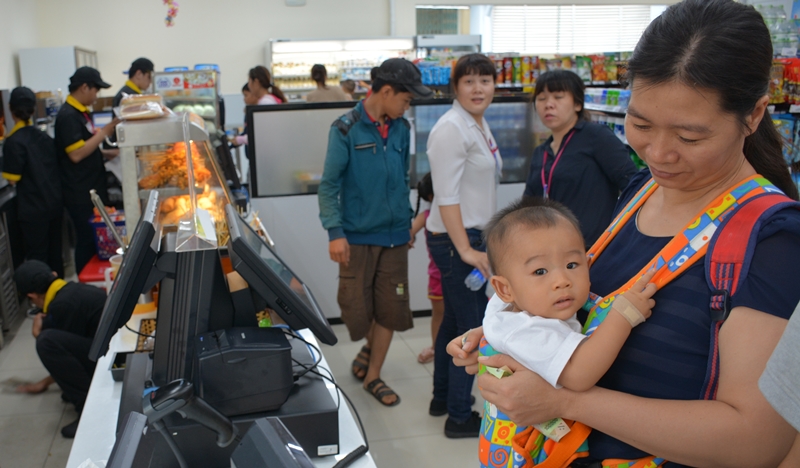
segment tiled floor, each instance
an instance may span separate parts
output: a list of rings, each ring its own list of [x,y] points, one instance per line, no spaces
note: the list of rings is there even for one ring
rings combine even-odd
[[[385,407],[366,392],[350,373],[350,363],[364,342],[351,342],[344,325],[333,326],[340,342],[333,347],[323,345],[323,351],[337,380],[356,406],[366,429],[372,455],[380,468],[408,467],[411,461],[416,468],[477,465],[477,439],[449,440],[442,435],[446,417],[433,418],[426,413],[431,397],[433,364],[417,364],[416,355],[430,343],[430,318],[415,319],[415,328],[395,336],[382,372],[384,380],[400,395],[402,403],[395,407]],[[0,468],[65,467],[72,443],[60,435],[60,428],[76,418],[73,406],[62,403],[58,387],[54,385],[43,395],[22,395],[0,389]],[[0,350],[0,382],[13,378],[35,381],[47,375],[36,355],[34,340],[30,333],[31,319],[25,319],[16,325],[17,332],[6,336],[6,346]],[[477,400],[475,408],[480,411],[484,403],[478,392],[474,390]]]

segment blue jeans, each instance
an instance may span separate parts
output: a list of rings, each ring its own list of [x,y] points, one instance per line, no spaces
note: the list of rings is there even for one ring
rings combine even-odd
[[[435,342],[434,367],[434,382],[433,399],[447,402],[448,415],[454,422],[465,422],[471,417],[471,403],[470,399],[474,376],[467,374],[464,368],[455,366],[446,349],[449,342],[469,330],[481,326],[488,300],[485,293],[486,285],[477,291],[471,291],[464,283],[465,279],[474,267],[462,261],[453,243],[447,234],[434,234],[427,232],[427,245],[435,264],[440,269],[444,304],[444,316]],[[482,242],[480,230],[468,229],[467,233],[471,247],[481,250]]]

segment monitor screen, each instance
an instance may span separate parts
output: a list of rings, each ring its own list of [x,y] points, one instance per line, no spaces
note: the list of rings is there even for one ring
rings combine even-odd
[[[329,345],[335,345],[337,339],[326,318],[320,309],[310,290],[288,267],[268,245],[238,214],[232,206],[228,204],[226,211],[230,235],[229,252],[234,269],[248,282],[251,288],[268,303],[270,308],[276,311],[289,326],[295,329],[309,328],[320,341]]]
[[[95,112],[92,116],[93,126],[98,130],[102,128],[113,120],[113,112]]]
[[[136,304],[157,257],[158,242],[154,222],[158,207],[158,194],[155,190],[150,192],[150,197],[135,230],[128,247],[124,255],[123,260],[107,298],[101,318],[89,354],[89,358],[96,361],[107,352],[112,337],[131,317]]]

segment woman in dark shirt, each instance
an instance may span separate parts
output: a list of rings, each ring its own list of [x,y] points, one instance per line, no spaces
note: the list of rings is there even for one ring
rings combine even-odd
[[[609,223],[620,191],[626,187],[630,178],[636,171],[628,150],[607,126],[588,121],[588,114],[584,107],[584,85],[578,74],[565,70],[554,70],[543,74],[537,79],[533,98],[538,116],[546,127],[552,131],[552,136],[534,150],[524,193],[525,197],[549,197],[569,207],[579,220],[586,245],[591,246]]]
[[[508,366],[515,374],[502,380],[484,375],[477,381],[484,397],[520,424],[527,425],[559,416],[579,421],[595,429],[589,437],[590,458],[600,460],[612,458],[633,459],[650,454],[670,461],[664,466],[777,466],[789,451],[797,432],[773,410],[756,384],[800,297],[800,289],[796,287],[797,267],[800,263],[800,210],[790,209],[776,212],[761,225],[747,276],[730,300],[730,313],[718,333],[719,381],[715,398],[704,401],[702,393],[709,363],[712,321],[704,261],[697,262],[657,292],[651,318],[633,330],[614,363],[596,387],[584,392],[556,389],[508,357],[492,357],[481,361],[492,367]],[[742,181],[760,173],[796,201],[799,196],[782,159],[781,142],[767,110],[772,50],[769,32],[760,14],[751,6],[728,0],[686,0],[669,8],[647,28],[628,65],[632,94],[625,128],[629,142],[650,168],[634,178],[620,200],[620,209],[651,176],[658,185],[631,220],[621,230],[591,267],[592,290],[602,296],[616,290],[647,265],[658,251],[712,201]],[[472,351],[482,330],[468,333],[465,347],[456,339],[447,347],[457,365],[474,365],[478,360]]]

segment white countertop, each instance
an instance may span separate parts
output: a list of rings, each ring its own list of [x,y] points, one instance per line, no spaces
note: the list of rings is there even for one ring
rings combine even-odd
[[[127,352],[135,349],[137,335],[123,328],[112,339],[109,352],[98,361],[76,435],[66,468],[76,468],[90,458],[98,467],[103,468],[114,444],[118,413],[123,383],[113,381],[109,368],[114,352]],[[332,457],[312,458],[315,466],[322,468],[330,468],[357,447],[365,443],[353,415],[343,398],[340,399],[339,419],[340,454]],[[372,456],[368,453],[349,466],[356,468],[371,468],[376,467]],[[156,317],[154,313],[135,314],[127,324],[133,329],[138,330],[141,319]],[[309,329],[299,331],[302,337],[309,342],[316,345],[317,341]],[[330,382],[325,383],[335,401],[336,389]],[[323,355],[320,367],[329,369],[328,363]]]

